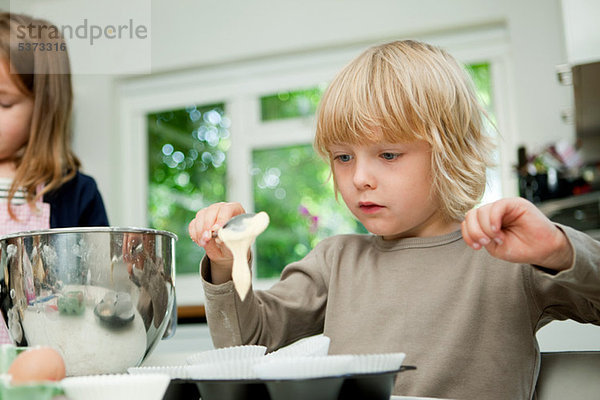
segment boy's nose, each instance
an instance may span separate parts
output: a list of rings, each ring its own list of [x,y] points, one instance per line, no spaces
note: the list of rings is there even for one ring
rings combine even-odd
[[[358,189],[371,188],[376,188],[376,179],[375,175],[372,170],[366,162],[357,162],[353,177],[354,186]]]

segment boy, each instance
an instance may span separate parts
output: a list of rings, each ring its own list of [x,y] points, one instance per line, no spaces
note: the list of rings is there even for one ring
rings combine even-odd
[[[200,263],[206,297],[207,318],[215,345],[264,344],[272,351],[305,336],[322,333],[331,338],[330,354],[406,352],[405,364],[417,365],[417,370],[398,377],[393,394],[431,397],[485,399],[532,399],[539,366],[539,351],[534,333],[551,320],[568,318],[600,325],[600,244],[580,232],[551,223],[536,207],[523,199],[505,199],[474,209],[484,190],[491,145],[483,130],[482,111],[466,74],[452,57],[439,48],[413,41],[400,41],[370,48],[338,73],[324,95],[319,110],[315,147],[330,162],[335,186],[347,206],[373,235],[340,235],[322,241],[304,259],[285,267],[280,281],[267,291],[251,291],[243,302],[235,293],[231,279],[231,254],[211,237],[211,232],[244,210],[239,203],[218,203],[199,211],[190,228],[191,237],[206,249],[207,257]]]

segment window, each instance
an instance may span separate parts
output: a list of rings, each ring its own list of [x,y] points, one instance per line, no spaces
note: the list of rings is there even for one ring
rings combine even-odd
[[[468,72],[473,80],[478,95],[481,101],[489,113],[493,121],[494,119],[492,101],[492,82],[490,66],[489,62],[481,62],[483,63],[470,64],[466,65],[467,72]]]
[[[261,105],[261,120],[264,122],[290,118],[307,117],[314,115],[321,97],[327,85],[322,85],[318,87],[302,90],[288,91],[261,97],[260,101]]]
[[[323,238],[340,233],[367,232],[364,228],[350,213],[343,204],[342,200],[336,201],[332,181],[329,177],[329,166],[315,153],[311,144],[253,150],[253,166],[251,172],[253,176],[253,186],[255,209],[268,211],[270,218],[269,228],[257,238],[256,252],[257,278],[279,278],[282,267],[303,257]]]
[[[188,225],[198,210],[210,204],[226,200],[226,154],[230,144],[229,137],[229,120],[225,114],[223,103],[213,105],[195,106],[155,113],[147,114],[148,138],[148,212],[149,223],[152,228],[170,231],[178,235],[176,246],[176,272],[180,274],[197,272],[199,261],[205,252],[191,240],[187,232]]]
[[[496,129],[488,124],[492,124],[497,125],[497,119],[494,107],[493,100],[491,67],[489,62],[483,62],[467,65],[466,67],[474,82],[477,93],[486,110],[490,121],[484,120],[488,127],[488,131],[493,138],[496,138]],[[489,203],[502,197],[502,183],[500,167],[500,155],[497,149],[493,156],[496,165],[487,171],[487,185],[486,190],[480,204]]]

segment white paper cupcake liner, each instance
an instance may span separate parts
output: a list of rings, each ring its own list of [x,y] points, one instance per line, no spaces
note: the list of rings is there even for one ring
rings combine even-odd
[[[327,377],[344,375],[348,373],[350,367],[353,359],[351,355],[334,355],[332,356],[283,357],[269,358],[265,357],[265,361],[254,366],[255,373],[258,378],[270,380],[273,379],[303,379]]]
[[[315,356],[327,356],[330,343],[330,338],[322,335],[318,335],[299,340],[289,345],[279,349],[266,355],[269,358],[292,357]]]
[[[169,375],[163,374],[148,374],[144,375],[115,374],[113,375],[96,375],[72,377],[65,378],[61,382],[64,391],[69,400],[160,400],[162,399],[170,381]]]
[[[188,366],[186,365],[184,366],[159,366],[137,367],[131,367],[127,369],[128,373],[133,375],[156,374],[164,374],[168,375],[172,379],[188,379]]]
[[[266,351],[266,346],[250,345],[246,345],[242,346],[237,346],[215,349],[202,352],[196,353],[186,358],[186,362],[190,365],[219,362],[232,361],[254,358],[265,356],[264,355]]]
[[[188,376],[189,379],[202,380],[248,380],[257,378],[254,368],[254,366],[263,362],[264,357],[257,357],[240,360],[215,362],[211,363],[205,363],[187,366]]]
[[[363,374],[385,372],[397,370],[401,367],[405,357],[405,353],[384,353],[382,354],[373,354],[351,355],[352,359],[350,366],[349,373],[358,374]]]

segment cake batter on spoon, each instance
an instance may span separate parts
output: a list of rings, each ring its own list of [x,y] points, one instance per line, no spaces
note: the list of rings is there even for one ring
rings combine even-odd
[[[269,215],[265,212],[260,212],[257,214],[240,214],[233,218],[216,232],[217,237],[227,246],[233,255],[232,278],[235,287],[241,299],[244,300],[250,288],[251,280],[250,268],[248,262],[247,255],[250,248],[257,236],[265,230],[269,223]]]

